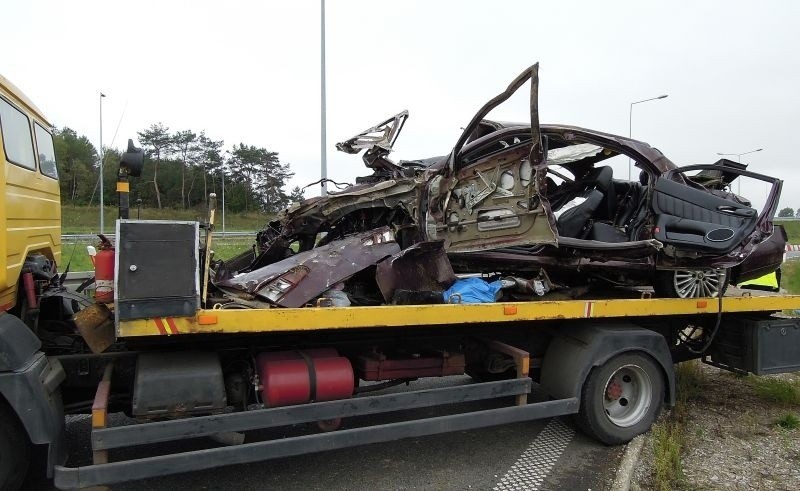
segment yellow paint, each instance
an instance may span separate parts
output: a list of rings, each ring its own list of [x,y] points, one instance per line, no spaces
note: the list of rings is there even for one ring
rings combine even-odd
[[[7,161],[1,134],[0,134],[0,223],[0,293],[0,306],[13,306],[17,300],[17,289],[23,263],[28,253],[39,252],[60,264],[61,258],[61,215],[59,185],[57,180],[43,175],[38,169],[27,169]],[[0,96],[28,117],[31,134],[34,135],[34,122],[49,130],[51,126],[38,109],[23,93],[6,79],[0,75]],[[34,156],[40,154],[34,146]],[[36,138],[32,136],[35,146]]]
[[[105,408],[101,409],[92,409],[91,416],[91,420],[92,428],[105,428],[107,425],[107,412]]]
[[[346,329],[369,329],[379,327],[411,328],[425,326],[460,325],[483,323],[496,323],[541,320],[586,319],[587,300],[567,300],[478,304],[459,304],[323,308],[216,310],[200,310],[195,317],[173,317],[179,335],[198,333],[259,333]],[[616,299],[612,300],[592,300],[591,318],[613,318],[699,314],[716,314],[718,306],[717,300],[699,302],[695,299]],[[727,297],[723,299],[723,313],[739,312],[776,311],[800,308],[800,296],[777,296]],[[152,319],[120,321],[117,330],[118,337],[154,336],[161,334]],[[207,316],[217,316],[216,324],[205,324]],[[517,315],[505,314],[511,306],[517,309]]]

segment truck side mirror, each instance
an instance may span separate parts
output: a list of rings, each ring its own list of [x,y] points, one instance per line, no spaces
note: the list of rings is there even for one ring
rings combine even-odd
[[[129,138],[127,151],[122,154],[119,165],[121,170],[126,171],[129,176],[135,177],[139,177],[142,171],[144,158],[144,153],[142,149],[134,146],[132,139]]]

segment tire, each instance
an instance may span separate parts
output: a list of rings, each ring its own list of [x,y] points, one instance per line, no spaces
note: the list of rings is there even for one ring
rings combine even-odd
[[[731,269],[701,269],[699,270],[669,270],[657,271],[653,286],[657,296],[669,298],[690,298],[711,297],[715,298],[719,295],[724,295],[730,280]]]
[[[31,445],[26,433],[15,414],[0,400],[0,490],[15,490],[20,489],[27,473],[30,462]]]
[[[585,381],[581,395],[580,411],[577,416],[577,424],[587,434],[609,445],[616,445],[628,442],[636,436],[647,431],[660,413],[665,397],[665,388],[664,377],[660,368],[652,358],[645,354],[637,352],[629,352],[614,357],[601,366],[593,368]]]

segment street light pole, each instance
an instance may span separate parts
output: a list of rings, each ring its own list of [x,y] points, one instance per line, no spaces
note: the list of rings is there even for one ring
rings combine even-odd
[[[224,167],[225,163],[223,162],[221,166],[220,171],[222,183],[222,219],[223,235],[226,231],[225,224],[225,172]],[[233,157],[233,155],[228,149],[223,152],[228,155],[228,162],[230,162]]]
[[[321,196],[327,196],[327,164],[326,141],[326,57],[325,40],[326,36],[325,31],[325,0],[321,0]]]
[[[629,120],[629,138],[632,138],[632,114],[634,105],[650,101],[667,98],[669,94],[665,94],[659,96],[637,101],[630,103]],[[632,160],[629,156],[628,177],[629,182],[631,180]]]
[[[104,93],[100,92],[99,103],[99,111],[100,141],[99,148],[100,166],[99,164],[100,176],[99,184],[100,190],[100,234],[104,233],[104,187],[103,164],[103,136],[102,132],[103,128],[102,107],[103,98],[106,97]]]
[[[738,153],[721,153],[717,152],[717,156],[730,156],[737,155],[737,162],[741,164],[741,156],[753,153],[762,151],[764,148],[760,148],[752,150],[746,152]],[[738,190],[737,194],[741,197],[741,177],[738,177]]]

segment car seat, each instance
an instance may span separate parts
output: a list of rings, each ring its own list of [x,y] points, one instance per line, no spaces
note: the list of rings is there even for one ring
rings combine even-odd
[[[557,221],[557,225],[559,236],[577,238],[581,239],[586,236],[591,226],[591,217],[595,213],[603,199],[603,193],[596,189],[592,189],[585,197],[586,199],[578,205],[563,212],[559,217]]]
[[[612,187],[613,172],[610,166],[602,166],[590,170],[578,181],[582,186],[584,191],[576,197],[585,197],[583,202],[576,206],[563,212],[557,220],[559,235],[564,237],[585,238],[591,227],[593,219],[601,207],[605,206],[601,213],[602,216],[608,216],[609,203],[608,198],[608,193],[613,192]]]

